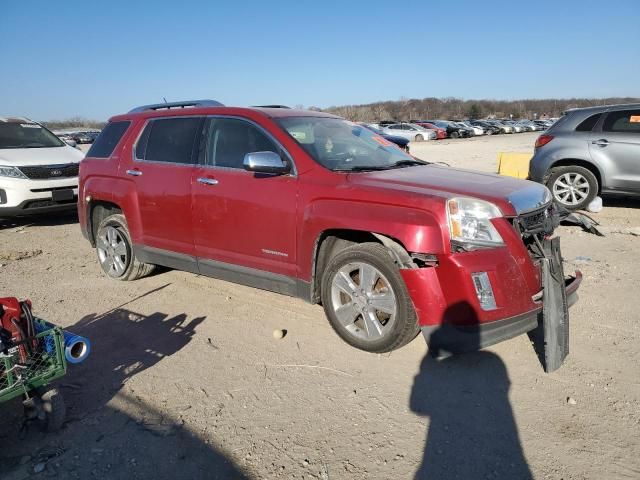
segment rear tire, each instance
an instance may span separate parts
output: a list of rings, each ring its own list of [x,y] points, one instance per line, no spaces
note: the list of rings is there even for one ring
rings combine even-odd
[[[155,269],[155,265],[143,263],[137,260],[134,254],[133,248],[125,217],[121,214],[115,214],[107,217],[101,222],[97,230],[96,239],[96,249],[100,265],[105,274],[111,278],[123,281],[130,281],[139,279],[149,274]]]
[[[402,347],[415,338],[419,331],[416,314],[412,302],[398,268],[385,247],[376,243],[364,243],[345,248],[330,259],[323,273],[321,296],[324,309],[331,326],[345,342],[361,350],[376,353],[388,352]]]
[[[547,187],[551,190],[554,200],[567,209],[572,210],[576,210],[585,209],[589,204],[597,195],[599,187],[597,179],[593,173],[586,168],[578,166],[563,166],[551,169],[549,178],[546,183]]]

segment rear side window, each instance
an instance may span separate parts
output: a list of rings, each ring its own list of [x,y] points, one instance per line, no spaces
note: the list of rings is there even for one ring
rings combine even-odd
[[[603,130],[607,132],[634,133],[640,134],[640,110],[624,110],[620,111],[610,112],[605,120],[603,127]]]
[[[589,132],[592,130],[602,115],[602,113],[598,113],[589,117],[582,122],[576,127],[576,131]]]
[[[130,125],[130,121],[119,121],[108,123],[96,139],[87,153],[87,157],[98,158],[109,158],[112,154],[115,148]]]
[[[185,117],[181,118],[156,119],[150,121],[145,128],[136,146],[136,158],[142,160],[183,164],[193,163],[193,156],[194,144],[202,125],[203,117]]]

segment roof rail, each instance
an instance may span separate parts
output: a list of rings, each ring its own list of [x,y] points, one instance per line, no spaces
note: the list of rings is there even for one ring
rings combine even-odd
[[[177,108],[198,107],[220,107],[225,105],[217,101],[205,99],[203,100],[194,100],[153,104],[140,106],[129,111],[128,113],[136,113],[145,111]]]
[[[255,105],[251,107],[258,108],[276,108],[287,109],[291,109],[291,107],[284,105],[274,104],[270,104],[272,105]]]

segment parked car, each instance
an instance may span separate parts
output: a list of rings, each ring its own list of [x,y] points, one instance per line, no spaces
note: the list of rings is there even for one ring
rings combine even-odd
[[[388,141],[395,144],[407,152],[409,152],[409,139],[400,136],[392,135],[388,135],[378,128],[370,124],[362,123],[358,124],[382,137]]]
[[[481,136],[485,134],[485,132],[483,128],[479,126],[470,124],[468,121],[460,121],[458,122],[454,122],[458,125],[464,128],[470,129],[472,131],[472,135],[470,136]]]
[[[500,132],[505,134],[510,133],[514,133],[513,127],[504,123],[500,121],[494,120],[485,120],[485,122],[489,123],[489,124],[494,126],[500,130]]]
[[[79,162],[83,157],[83,153],[65,143],[43,126],[26,118],[0,117],[0,218],[56,211],[76,208]]]
[[[416,124],[406,123],[394,123],[396,124],[385,125],[382,129],[383,132],[390,135],[400,136],[409,140],[419,142],[427,140],[434,140],[438,137],[435,131],[427,129]]]
[[[530,132],[532,131],[536,131],[540,130],[540,127],[528,120],[521,120],[517,122],[515,122],[519,125],[526,131]]]
[[[485,132],[486,135],[491,135],[503,133],[500,128],[487,122],[479,120],[470,120],[469,123],[474,126],[478,126],[482,128]]]
[[[421,122],[431,123],[432,124],[439,128],[445,129],[447,133],[447,138],[464,138],[470,136],[470,133],[468,129],[460,127],[456,125],[452,122],[444,120],[422,120]]]
[[[436,133],[436,139],[443,139],[447,138],[447,132],[445,128],[441,128],[436,126],[433,124],[426,122],[418,121],[414,121],[411,123],[414,123],[424,128],[435,131]]]
[[[535,153],[530,163],[529,178],[544,184],[552,191],[555,200],[565,207],[572,210],[585,208],[600,193],[615,193],[629,195],[640,195],[640,104],[627,104],[574,109],[569,111],[542,135],[538,137],[535,147]]]
[[[513,133],[521,133],[525,131],[525,128],[517,123],[517,122],[510,120],[504,120],[500,120],[500,122],[505,125],[510,126],[512,129]]]
[[[541,127],[542,130],[547,130],[553,123],[553,122],[546,120],[534,120],[533,123]]]
[[[550,245],[554,222],[537,222],[553,210],[549,189],[541,185],[508,177],[459,170],[417,160],[396,147],[381,144],[376,133],[327,113],[289,109],[228,108],[212,100],[143,106],[111,119],[82,162],[78,211],[82,233],[96,249],[98,261],[106,276],[118,280],[133,280],[148,274],[157,264],[303,298],[312,303],[321,303],[332,327],[350,345],[371,352],[387,352],[407,344],[421,331],[432,347],[455,352],[483,347],[535,329],[549,292],[566,291],[568,304],[573,303],[580,276],[545,286],[544,301],[541,292],[541,245]],[[544,311],[564,311],[563,304],[547,303]],[[549,257],[555,268],[562,268],[558,254]]]

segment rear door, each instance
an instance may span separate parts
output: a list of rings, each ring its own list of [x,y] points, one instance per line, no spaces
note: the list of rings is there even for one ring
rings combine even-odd
[[[266,130],[254,123],[244,119],[231,117],[212,117],[207,120],[204,134],[206,146],[201,158],[201,165],[197,170],[192,194],[193,208],[194,238],[200,271],[205,274],[285,293],[292,293],[295,286],[292,282],[297,273],[296,264],[296,232],[297,178],[295,174],[285,175],[271,175],[254,173],[244,170],[243,161],[247,153],[261,151],[274,151],[291,163],[290,157]]]
[[[640,109],[630,109],[609,112],[602,123],[602,128],[592,132],[589,148],[592,157],[598,164],[603,165],[607,176],[606,189],[633,192],[640,191]]]
[[[197,147],[205,117],[186,116],[154,119],[149,120],[143,130],[135,146],[133,162],[124,168],[124,173],[135,185],[141,231],[142,245],[152,249],[151,254],[177,258],[171,252],[194,256],[193,231],[191,211],[191,186],[197,155]],[[178,268],[191,269],[184,265],[162,259],[160,263]]]

